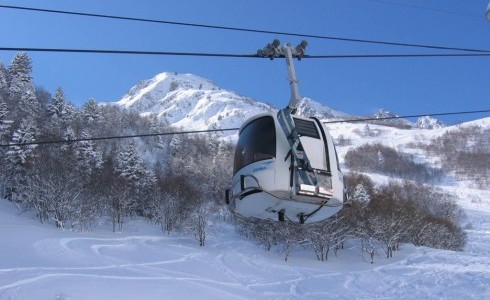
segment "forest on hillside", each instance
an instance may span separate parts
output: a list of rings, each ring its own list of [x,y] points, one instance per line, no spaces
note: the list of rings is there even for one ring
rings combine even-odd
[[[422,172],[429,179],[438,180],[442,171],[424,168],[380,145],[368,150],[377,154],[371,161],[356,160],[362,154],[354,152],[347,153],[352,164],[345,180],[351,195],[351,205],[326,221],[308,225],[241,218],[232,214],[224,204],[224,190],[229,187],[232,173],[233,146],[217,136],[209,134],[201,135],[173,134],[149,137],[96,139],[100,137],[111,137],[180,131],[160,122],[156,116],[143,117],[134,112],[110,105],[101,105],[91,98],[81,107],[74,106],[65,96],[62,88],[58,88],[53,95],[44,89],[36,86],[32,77],[32,62],[27,53],[16,54],[9,66],[0,65],[0,196],[15,204],[21,210],[33,211],[41,223],[51,223],[61,229],[82,231],[93,230],[102,219],[110,220],[114,231],[122,231],[127,218],[141,217],[160,227],[163,233],[182,232],[196,239],[202,247],[212,230],[212,225],[219,220],[234,223],[239,231],[268,250],[277,246],[287,259],[293,247],[307,247],[312,249],[318,260],[325,261],[330,251],[339,252],[347,240],[357,240],[363,253],[371,263],[379,252],[389,259],[402,243],[462,251],[467,238],[460,224],[465,216],[452,197],[428,185],[410,180]],[[358,171],[370,172],[378,168],[388,174],[397,175],[388,168],[401,159],[410,171],[403,180],[380,186]],[[434,141],[434,148],[444,141]]]

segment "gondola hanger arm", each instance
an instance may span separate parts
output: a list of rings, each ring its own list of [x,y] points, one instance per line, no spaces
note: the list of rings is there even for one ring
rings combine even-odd
[[[278,58],[286,58],[286,60],[288,71],[290,87],[291,91],[291,96],[287,108],[291,114],[295,113],[298,104],[301,99],[299,92],[298,82],[294,66],[294,58],[297,58],[299,61],[303,57],[306,51],[307,41],[303,41],[294,48],[289,42],[281,46],[279,40],[275,39],[272,43],[266,45],[264,48],[257,51],[257,55],[261,57],[267,57],[271,59]]]

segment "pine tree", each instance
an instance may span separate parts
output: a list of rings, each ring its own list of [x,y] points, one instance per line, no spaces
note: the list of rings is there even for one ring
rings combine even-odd
[[[120,152],[116,162],[116,173],[125,180],[126,180],[136,193],[140,192],[144,188],[150,186],[155,183],[155,177],[154,173],[150,170],[146,169],[144,163],[137,150],[134,142],[131,140],[128,144],[127,150]]]
[[[8,93],[7,73],[7,71],[2,63],[0,61],[0,100],[4,101],[7,99]]]
[[[162,125],[158,118],[156,114],[152,114],[149,118],[150,122],[150,127],[149,129],[151,134],[155,134],[160,133],[164,130],[162,130]],[[161,136],[155,136],[152,140],[157,148],[162,149],[165,147],[164,138]]]
[[[20,144],[31,143],[35,141],[35,137],[36,129],[32,123],[28,121],[22,121],[20,127],[14,132],[12,140],[10,142],[16,146],[10,146],[10,147],[6,154],[6,158],[12,166],[24,165],[32,154],[37,145],[29,145],[23,146]]]
[[[5,140],[5,138],[12,123],[12,121],[7,119],[8,111],[7,104],[0,99],[0,142],[6,141]]]
[[[71,141],[77,139],[76,135],[72,127],[68,125],[68,127],[61,129],[64,131],[60,133],[62,134],[61,139],[65,141]],[[68,153],[73,154],[75,150],[76,144],[74,143],[64,143],[62,144],[61,145],[61,150],[66,154]]]
[[[15,56],[7,72],[7,82],[9,86],[8,91],[8,103],[13,111],[15,116],[19,119],[29,118],[32,121],[39,111],[39,104],[36,99],[34,83],[31,76],[32,68],[31,60],[27,54],[23,52],[19,52]]]
[[[131,183],[134,184],[141,178],[144,173],[143,162],[139,156],[136,150],[135,144],[131,141],[128,145],[127,150],[120,152],[117,161],[116,171],[118,172],[119,176]]]
[[[19,144],[31,143],[35,141],[35,136],[36,130],[32,123],[27,120],[23,120],[19,128],[14,133],[10,144],[15,144],[15,146],[10,146],[5,156],[7,184],[5,193],[7,198],[15,202],[25,202],[28,197],[29,179],[27,175],[28,166],[28,162],[33,158],[36,145],[27,145],[23,146]]]
[[[173,135],[170,142],[170,154],[174,157],[178,157],[182,155],[183,145],[182,137],[179,135]]]
[[[90,176],[95,169],[101,169],[103,161],[102,160],[102,154],[95,149],[95,145],[93,141],[87,140],[89,141],[83,141],[79,142],[75,152],[78,167],[80,172],[82,172],[86,177]],[[81,139],[89,139],[90,135],[86,132],[82,132]]]
[[[91,125],[98,122],[101,118],[101,114],[100,109],[95,99],[91,99],[84,105],[83,109],[83,113],[82,111],[84,121]]]
[[[8,68],[7,78],[9,85],[9,94],[19,94],[23,92],[27,88],[33,87],[32,81],[32,77],[29,75],[32,71],[32,64],[31,60],[28,55],[24,52],[18,52],[14,57],[11,64]]]
[[[48,114],[53,120],[55,122],[60,121],[65,110],[66,101],[65,98],[63,90],[59,87],[56,91],[55,96],[47,106]]]
[[[360,183],[356,185],[356,186],[352,196],[353,201],[355,201],[359,203],[364,207],[368,205],[371,199],[371,198],[363,184]]]
[[[33,121],[34,121],[39,112],[40,108],[40,106],[37,100],[34,89],[26,89],[21,95],[18,107],[18,115],[22,118],[27,118]]]
[[[66,101],[62,115],[61,120],[64,125],[69,124],[71,123],[76,116],[77,112],[72,104]]]

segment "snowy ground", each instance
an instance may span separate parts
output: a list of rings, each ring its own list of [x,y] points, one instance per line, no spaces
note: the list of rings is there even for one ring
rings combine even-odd
[[[192,298],[207,299],[451,299],[490,299],[490,214],[488,210],[468,210],[473,226],[469,233],[468,249],[464,252],[443,251],[406,245],[390,261],[379,256],[373,266],[360,257],[358,248],[354,246],[340,252],[338,257],[330,256],[327,263],[316,261],[311,250],[296,249],[287,263],[277,251],[266,252],[252,242],[236,234],[232,227],[225,224],[217,228],[217,232],[205,247],[199,247],[194,240],[178,236],[166,236],[156,228],[141,220],[134,220],[127,224],[125,232],[117,234],[101,229],[90,233],[62,232],[50,225],[42,225],[28,213],[20,214],[8,201],[0,200],[0,299],[188,299]]]
[[[15,207],[5,200],[0,200],[0,300],[27,299],[211,299],[445,299],[490,299],[490,191],[472,189],[468,183],[448,180],[438,186],[457,196],[468,217],[468,243],[464,252],[456,252],[403,245],[393,259],[385,259],[380,255],[372,265],[362,259],[358,245],[350,244],[335,257],[332,253],[326,263],[317,261],[312,250],[295,249],[286,263],[276,248],[267,253],[253,242],[238,235],[230,225],[222,224],[215,228],[215,234],[208,239],[206,247],[199,247],[196,241],[179,235],[166,236],[156,227],[136,218],[125,225],[123,233],[112,233],[109,226],[98,226],[95,232],[83,233],[57,230],[53,225],[40,224],[31,213],[19,213]],[[413,132],[396,130],[372,125],[370,130],[379,130],[381,134],[362,140],[359,135],[365,125],[334,125],[334,137],[343,134],[354,143],[388,141],[391,146],[410,150],[404,145],[413,140]],[[447,129],[432,131],[419,131],[419,140],[428,140]],[[340,158],[344,156],[347,147],[339,149]],[[490,118],[482,120],[487,126]]]

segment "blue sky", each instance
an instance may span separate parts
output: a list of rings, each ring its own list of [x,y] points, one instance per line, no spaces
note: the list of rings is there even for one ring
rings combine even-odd
[[[363,39],[484,49],[490,50],[490,24],[484,17],[487,0],[382,0],[248,1],[120,0],[72,0],[16,1],[0,0],[1,4],[175,21]],[[436,112],[490,109],[490,57],[473,58],[361,59],[306,59],[296,63],[297,76],[300,81],[300,94],[344,112],[361,115],[369,115],[381,108],[403,115]],[[30,53],[34,69],[33,76],[37,84],[52,92],[61,85],[70,101],[80,106],[90,98],[100,101],[117,101],[137,82],[165,71],[196,74],[210,79],[223,88],[281,107],[286,105],[289,99],[286,66],[284,60],[212,58],[161,56],[87,54]],[[225,53],[252,54],[276,38],[284,42],[299,43],[301,39],[296,37],[217,30],[20,11],[0,8],[0,47],[31,47]],[[310,38],[307,53],[313,55],[344,54],[447,53],[452,51],[363,44]],[[489,116],[481,114],[441,118],[451,123]],[[5,66],[10,63],[15,52],[0,51],[0,60]]]

